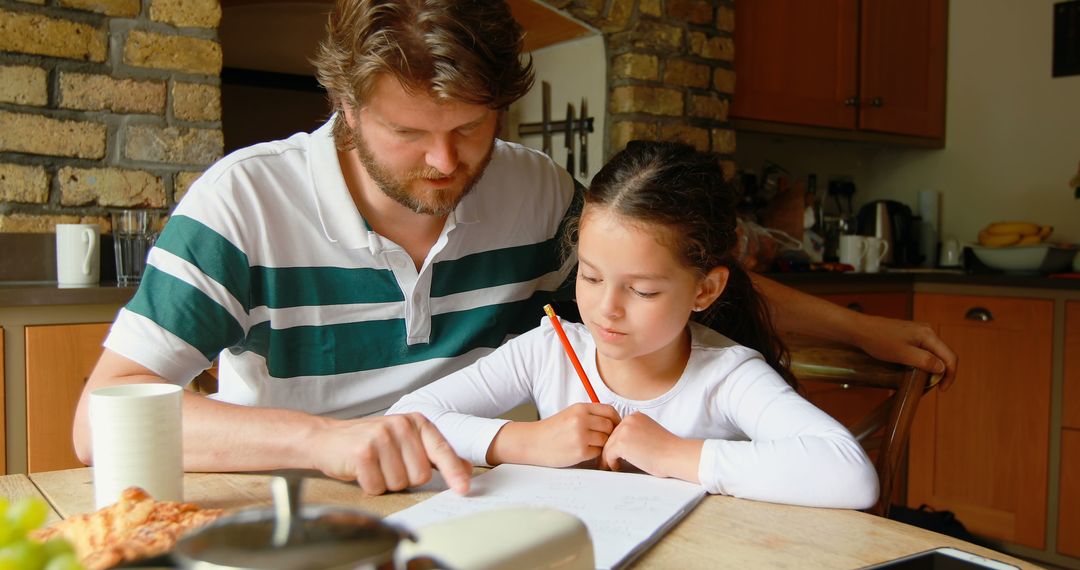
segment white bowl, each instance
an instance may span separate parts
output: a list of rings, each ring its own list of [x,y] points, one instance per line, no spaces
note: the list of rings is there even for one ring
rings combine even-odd
[[[990,247],[971,244],[971,248],[978,259],[988,267],[1012,273],[1057,273],[1069,270],[1077,251],[1077,246],[1069,244],[1042,244],[1018,246]]]

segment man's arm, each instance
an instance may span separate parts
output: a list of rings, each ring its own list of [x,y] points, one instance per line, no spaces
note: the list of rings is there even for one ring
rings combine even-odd
[[[956,376],[957,356],[927,324],[862,314],[790,288],[757,274],[750,273],[754,284],[766,299],[776,328],[783,330],[854,345],[877,359],[910,365],[934,374],[944,373],[941,383],[941,390],[947,389]]]
[[[423,484],[430,479],[432,465],[439,469],[450,487],[462,493],[468,490],[471,466],[457,456],[433,424],[418,414],[376,417],[353,420],[336,420],[289,410],[248,407],[219,402],[193,392],[185,392],[183,402],[184,467],[186,471],[250,471],[289,468],[316,469],[331,477],[344,480],[356,480],[367,493],[375,494]],[[92,455],[88,409],[88,394],[95,389],[113,385],[165,381],[150,370],[106,348],[82,393],[76,412],[73,435],[77,457],[86,464],[92,463]]]

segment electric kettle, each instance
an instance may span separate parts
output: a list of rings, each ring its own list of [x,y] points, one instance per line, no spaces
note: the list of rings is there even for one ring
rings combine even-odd
[[[914,217],[910,208],[901,202],[889,200],[879,200],[867,203],[860,208],[856,217],[856,234],[880,238],[889,244],[886,255],[882,260],[883,265],[895,267],[915,266],[921,262],[915,230]]]

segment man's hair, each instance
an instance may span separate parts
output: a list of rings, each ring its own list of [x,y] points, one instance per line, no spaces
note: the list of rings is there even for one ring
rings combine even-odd
[[[313,61],[319,82],[326,88],[332,109],[340,114],[333,130],[338,147],[351,148],[352,138],[340,113],[343,105],[356,110],[364,106],[378,76],[385,75],[397,79],[408,92],[431,95],[437,99],[481,105],[494,109],[502,109],[525,94],[533,84],[532,59],[524,60],[521,56],[523,33],[504,0],[338,0],[328,19],[327,36],[321,43]]]

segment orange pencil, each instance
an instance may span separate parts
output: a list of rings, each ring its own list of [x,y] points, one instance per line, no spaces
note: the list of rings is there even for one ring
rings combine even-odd
[[[544,311],[550,319],[561,342],[585,389],[593,403],[600,403],[587,377],[579,360],[570,343],[552,306],[549,304],[544,306]]]

